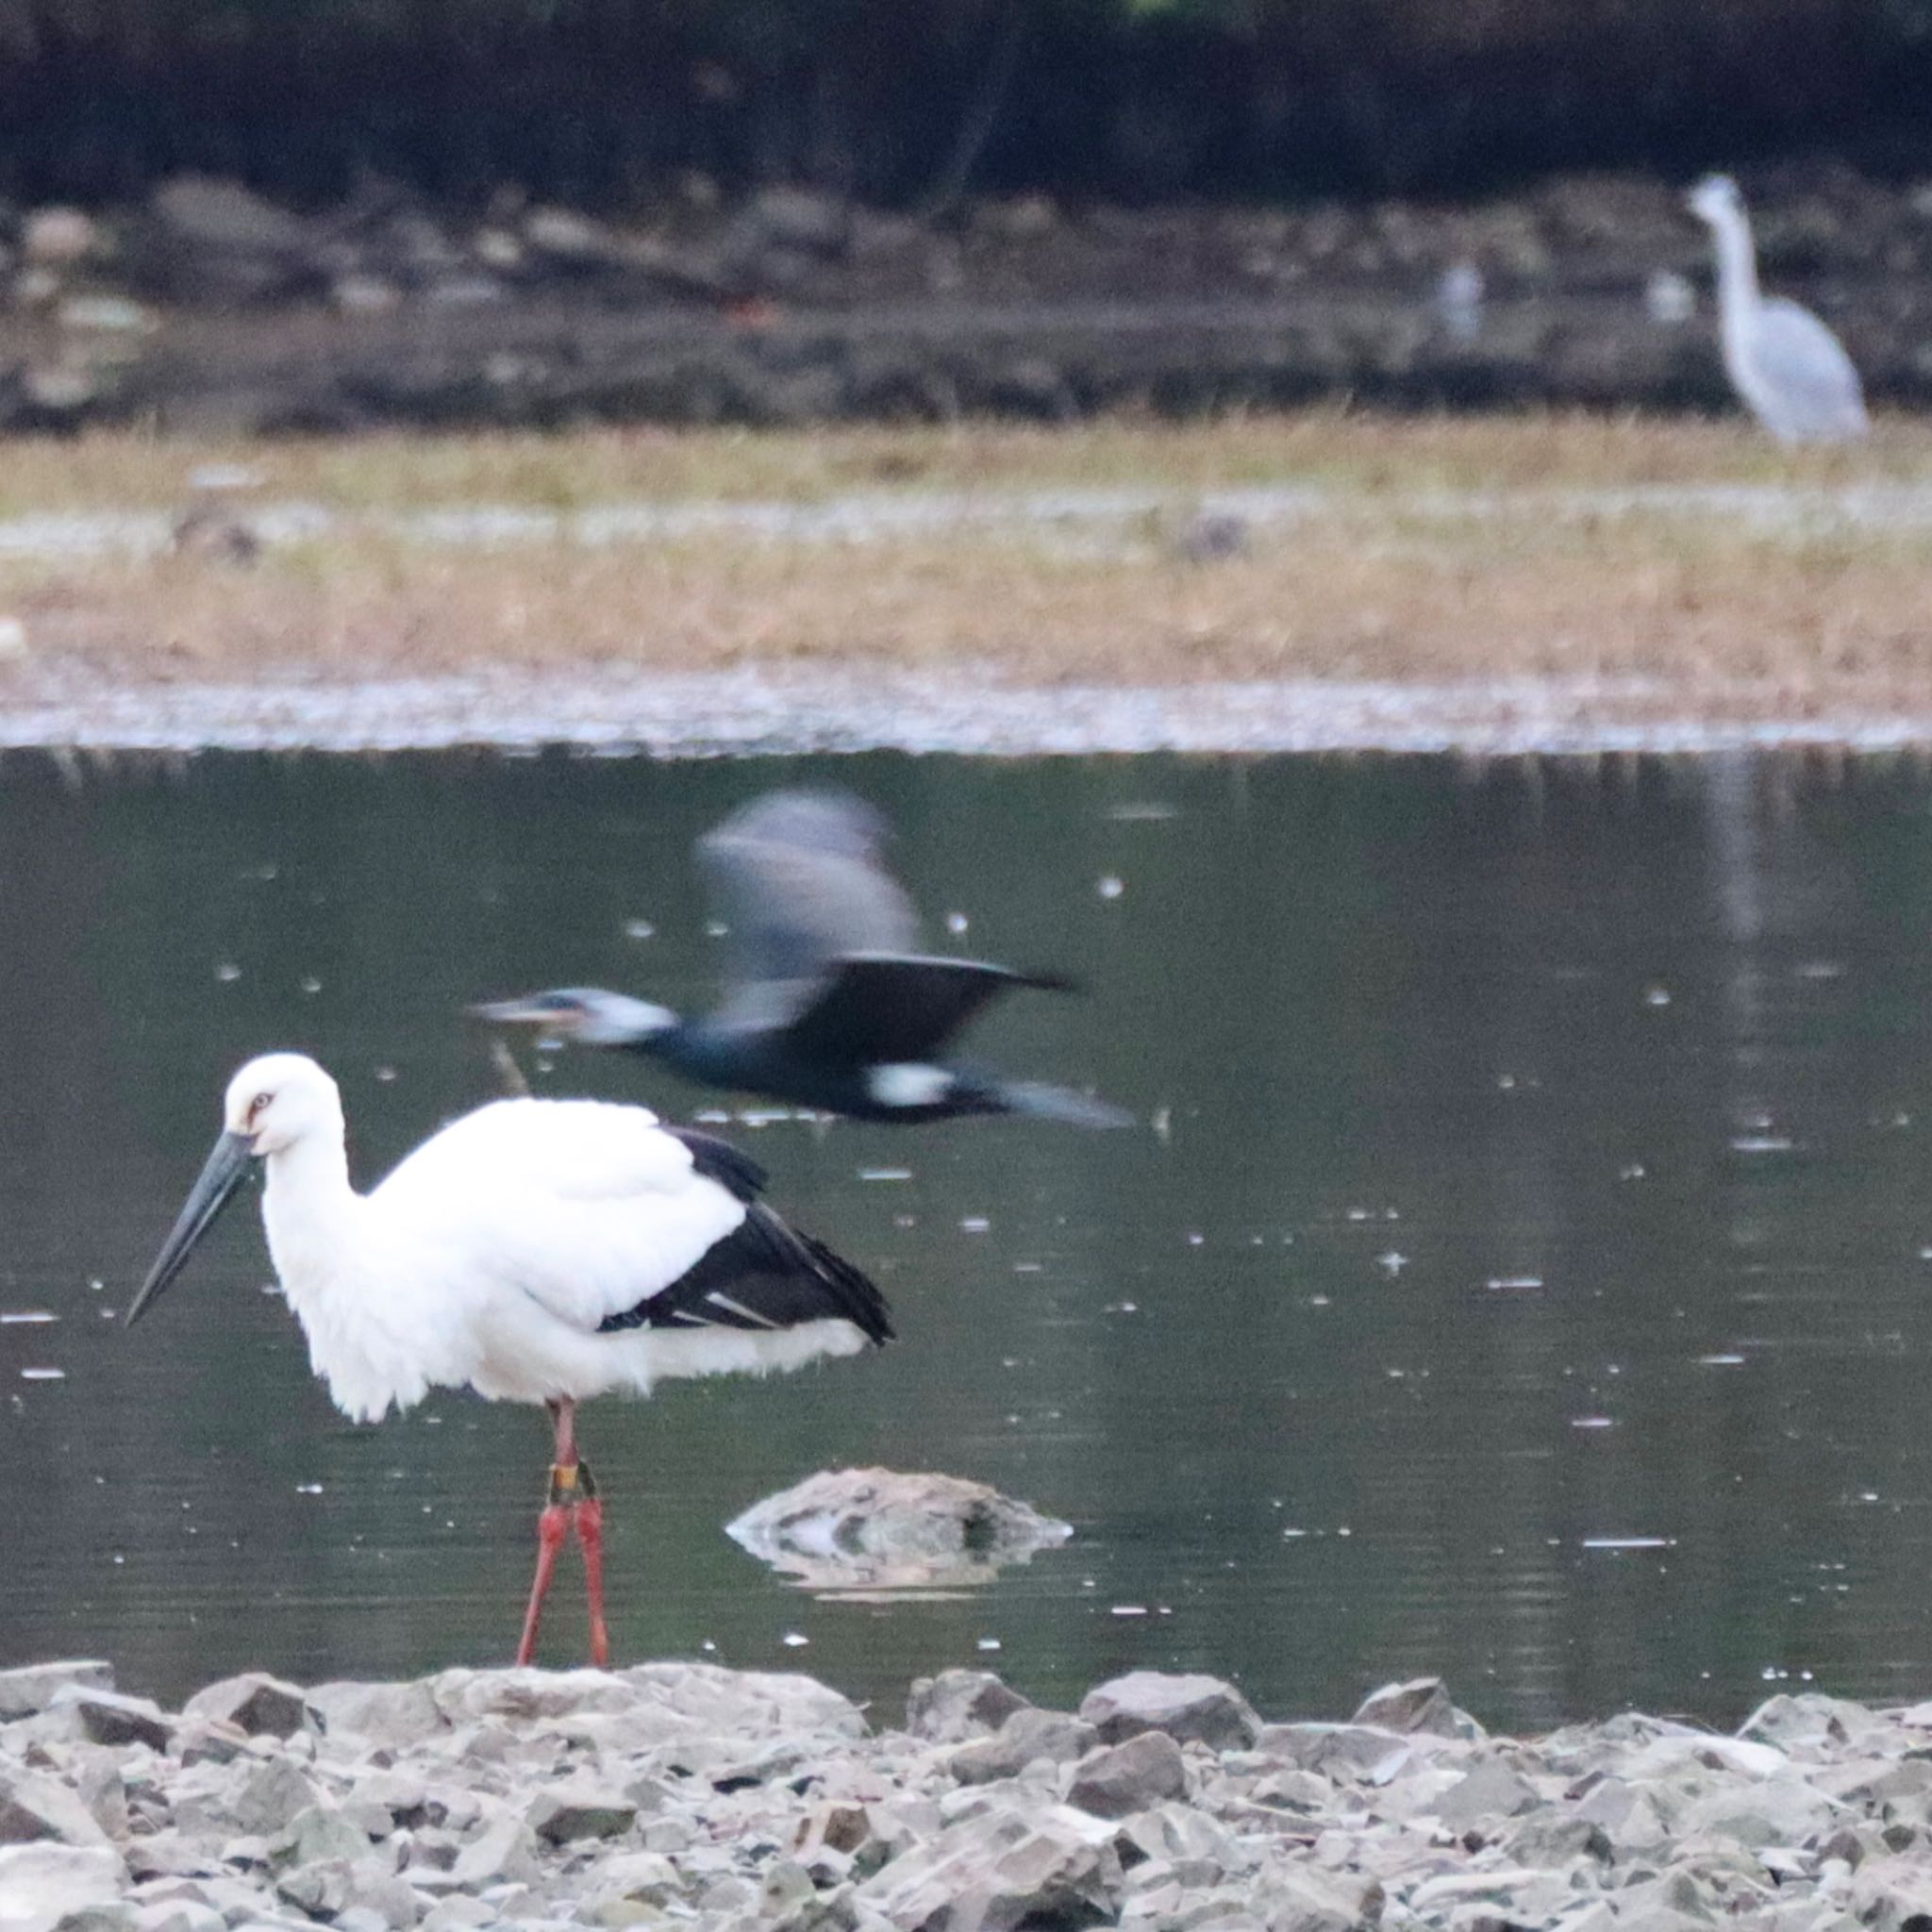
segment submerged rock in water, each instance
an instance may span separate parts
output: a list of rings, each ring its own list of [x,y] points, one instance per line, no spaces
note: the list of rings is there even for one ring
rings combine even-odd
[[[1000,1569],[1070,1539],[1073,1528],[976,1481],[936,1474],[900,1474],[879,1468],[820,1473],[754,1506],[725,1526],[740,1545],[794,1580],[817,1590],[897,1590],[976,1585],[990,1580]]]

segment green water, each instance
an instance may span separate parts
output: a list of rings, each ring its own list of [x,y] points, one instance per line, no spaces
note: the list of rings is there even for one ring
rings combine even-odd
[[[1932,1693],[1932,1438],[1922,1424],[1932,1324],[1924,1122],[1932,1115],[1932,786],[1902,770],[1684,762],[1471,773],[1443,760],[688,762],[453,757],[374,762],[225,758],[67,779],[32,758],[0,763],[0,1664],[53,1653],[111,1656],[125,1684],[169,1696],[244,1664],[311,1678],[504,1660],[514,1640],[548,1447],[541,1417],[451,1392],[374,1428],[335,1416],[269,1276],[254,1212],[234,1214],[155,1316],[131,1335],[115,1324],[212,1136],[226,1073],[258,1049],[310,1050],[341,1080],[358,1173],[371,1180],[444,1117],[498,1091],[464,1000],[558,981],[604,982],[678,1005],[704,1003],[716,958],[688,858],[691,837],[757,789],[805,776],[851,784],[889,810],[935,942],[1082,975],[1091,999],[1017,998],[980,1031],[984,1057],[1028,1074],[1093,1084],[1149,1124],[1123,1135],[985,1121],[926,1129],[735,1127],[774,1172],[773,1199],[871,1271],[893,1300],[902,1340],[888,1352],[774,1381],[690,1385],[587,1409],[584,1437],[608,1498],[609,1590],[617,1651],[806,1669],[891,1707],[915,1673],[984,1660],[1045,1700],[1136,1663],[1232,1674],[1267,1714],[1343,1714],[1374,1682],[1431,1670],[1490,1723],[1524,1726],[1631,1704],[1735,1720],[1780,1672],[1859,1698]],[[979,1476],[1074,1524],[1075,1539],[978,1591],[939,1600],[819,1601],[774,1577],[721,1533],[742,1507],[820,1467],[874,1462]],[[641,1062],[576,1056],[537,1085],[644,1099],[674,1117],[717,1103]],[[555,1661],[580,1655],[570,1573],[545,1635]]]

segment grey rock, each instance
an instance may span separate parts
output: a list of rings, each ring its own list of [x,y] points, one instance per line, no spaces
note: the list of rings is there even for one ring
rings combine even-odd
[[[314,1722],[304,1693],[298,1687],[256,1671],[225,1679],[196,1692],[184,1707],[183,1715],[231,1724],[247,1735],[286,1738]]]
[[[874,1837],[870,1813],[864,1805],[849,1803],[822,1803],[813,1806],[800,1824],[792,1844],[802,1862],[814,1851],[822,1846],[847,1855],[855,1854]]]
[[[472,1928],[493,1923],[498,1918],[494,1907],[475,1899],[461,1895],[454,1895],[434,1905],[420,1922],[422,1932],[466,1932]]]
[[[814,1588],[898,1588],[982,1582],[1002,1567],[1060,1543],[1072,1535],[1071,1527],[975,1481],[934,1474],[908,1474],[874,1468],[822,1472],[755,1505],[726,1525],[726,1532],[745,1549],[785,1574]]]
[[[307,227],[295,215],[260,197],[234,180],[183,174],[157,188],[150,200],[151,210],[177,242],[201,249],[247,254],[287,255],[302,249],[307,242]]]
[[[1388,1685],[1369,1695],[1355,1712],[1352,1723],[1400,1733],[1424,1732],[1446,1737],[1472,1737],[1477,1734],[1473,1723],[1456,1709],[1440,1677],[1426,1677]]]
[[[85,1847],[98,1847],[107,1844],[107,1834],[81,1798],[58,1780],[23,1770],[0,1768],[0,1844],[21,1844],[48,1841]]]
[[[541,1875],[535,1833],[521,1820],[502,1818],[488,1825],[461,1849],[449,1875],[457,1887],[474,1891],[514,1881],[531,1882]]]
[[[1185,1794],[1188,1782],[1180,1746],[1165,1732],[1148,1731],[1091,1754],[1074,1766],[1067,1801],[1079,1809],[1102,1818],[1120,1819]]]
[[[119,1762],[110,1755],[103,1753],[77,1763],[73,1774],[74,1792],[108,1839],[125,1838],[129,1826],[125,1786]]]
[[[34,1714],[48,1708],[58,1691],[68,1687],[101,1691],[113,1690],[112,1666],[102,1660],[63,1660],[0,1670],[0,1723]]]
[[[275,1882],[275,1895],[312,1918],[332,1920],[347,1907],[351,1896],[348,1861],[339,1859],[319,1863],[304,1865],[286,1871]]]
[[[852,225],[852,208],[842,197],[806,188],[784,186],[764,189],[751,199],[741,215],[764,243],[825,255],[839,254],[846,247]]]
[[[1446,1827],[1458,1831],[1480,1824],[1492,1824],[1529,1809],[1539,1802],[1537,1792],[1527,1781],[1501,1762],[1492,1759],[1478,1765],[1457,1782],[1436,1802],[1436,1814]]]
[[[558,1785],[537,1791],[525,1814],[527,1823],[539,1837],[556,1845],[581,1839],[617,1838],[629,1830],[637,1816],[638,1807],[620,1793],[586,1785]]]
[[[55,1690],[48,1710],[66,1714],[77,1726],[80,1734],[93,1743],[117,1746],[141,1745],[158,1751],[166,1751],[175,1724],[153,1701],[71,1683]]]
[[[982,1670],[952,1669],[935,1677],[914,1679],[908,1695],[907,1727],[913,1735],[938,1742],[958,1742],[999,1729],[1016,1711],[1032,1707],[995,1674]]]
[[[1095,1726],[1106,1742],[1118,1742],[1147,1730],[1161,1730],[1179,1741],[1199,1741],[1217,1751],[1253,1746],[1261,1730],[1261,1723],[1238,1689],[1212,1676],[1137,1671],[1105,1683],[1090,1691],[1080,1707],[1079,1717]]]
[[[321,1801],[314,1786],[294,1764],[284,1758],[275,1758],[250,1772],[227,1806],[229,1814],[240,1832],[269,1837],[285,1830],[295,1817]]]
[[[947,1760],[947,1768],[960,1784],[981,1784],[1017,1775],[1026,1765],[1041,1758],[1056,1763],[1074,1760],[1091,1748],[1098,1737],[1092,1726],[1063,1713],[1045,1711],[1027,1707],[1013,1712],[991,1737],[974,1740],[958,1747]]]
[[[1024,1811],[1000,1809],[962,1822],[900,1857],[858,1890],[856,1898],[905,1932],[1015,1932],[1019,1926],[1086,1925],[1114,1919],[1123,1880],[1110,1826],[1064,1806],[1051,1806]]]
[[[1798,1843],[1824,1832],[1845,1816],[1844,1807],[1794,1775],[1743,1785],[1726,1784],[1692,1803],[1677,1823],[1682,1832],[1723,1836],[1751,1846]]]
[[[348,1874],[348,1904],[336,1922],[339,1926],[353,1914],[366,1914],[387,1932],[401,1932],[415,1924],[420,1914],[420,1901],[413,1888],[376,1857],[367,1854],[350,1863]]]
[[[126,1880],[126,1869],[119,1856],[109,1848],[46,1843],[0,1846],[0,1924],[9,1932],[49,1932],[65,1918],[119,1904]]]
[[[52,1926],[52,1932],[140,1932],[139,1915],[125,1901],[91,1906],[61,1914]]]
[[[1581,1858],[1607,1864],[1614,1855],[1611,1840],[1601,1824],[1586,1818],[1551,1809],[1533,1813],[1503,1840],[1503,1853],[1514,1865],[1552,1868],[1567,1866]]]
[[[171,1750],[184,1766],[205,1763],[227,1764],[249,1754],[249,1744],[246,1736],[232,1724],[198,1719],[183,1719],[177,1725],[171,1742]]]
[[[271,1841],[268,1849],[269,1864],[280,1870],[333,1860],[347,1863],[365,1855],[369,1847],[369,1834],[334,1807],[313,1806],[297,1814],[283,1832]]]
[[[606,1900],[625,1900],[658,1907],[682,1896],[685,1887],[676,1867],[666,1857],[654,1852],[619,1853],[600,1858],[594,1867],[594,1898]]]
[[[419,1682],[387,1683],[335,1681],[311,1688],[303,1694],[307,1706],[319,1714],[324,1727],[331,1734],[348,1734],[387,1748],[416,1745],[451,1728],[427,1686]]]
[[[524,219],[523,240],[532,249],[544,256],[574,263],[592,263],[610,258],[614,248],[607,229],[581,212],[549,206],[534,209]]]
[[[1736,1735],[1741,1740],[1774,1745],[1785,1751],[1833,1749],[1887,1727],[1883,1720],[1861,1705],[1818,1693],[1778,1694],[1761,1704],[1739,1728]]]
[[[1292,1873],[1272,1873],[1266,1888],[1265,1921],[1269,1932],[1358,1932],[1358,1928],[1380,1918],[1381,1888],[1371,1880],[1350,1884],[1300,1868]]]
[[[44,267],[71,267],[95,254],[101,246],[102,233],[94,221],[80,209],[65,207],[46,207],[28,213],[21,228],[21,250],[26,261]]]
[[[1401,1738],[1388,1731],[1353,1724],[1309,1723],[1263,1725],[1256,1741],[1256,1749],[1273,1759],[1340,1781],[1367,1780],[1392,1763],[1407,1764],[1413,1758],[1412,1749]]]

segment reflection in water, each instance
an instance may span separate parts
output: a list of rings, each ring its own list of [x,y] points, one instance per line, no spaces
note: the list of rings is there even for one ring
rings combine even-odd
[[[168,1694],[248,1662],[314,1678],[498,1658],[520,1603],[546,1451],[542,1420],[448,1394],[373,1429],[333,1415],[240,1214],[133,1347],[114,1323],[190,1176],[225,1074],[265,1046],[313,1051],[341,1078],[364,1180],[497,1083],[462,1002],[509,986],[599,982],[686,1007],[714,983],[717,958],[686,855],[695,833],[770,783],[831,778],[874,798],[906,832],[898,860],[923,905],[961,917],[973,953],[1066,966],[1096,992],[991,1016],[987,1056],[1118,1098],[1149,1125],[1110,1137],[983,1121],[915,1131],[788,1119],[740,1126],[790,1211],[868,1268],[893,1300],[904,1340],[856,1373],[682,1388],[586,1410],[586,1444],[615,1509],[608,1576],[618,1650],[794,1667],[890,1701],[911,1675],[991,1651],[1019,1686],[1054,1699],[1130,1664],[1230,1671],[1269,1714],[1334,1713],[1372,1684],[1438,1669],[1486,1722],[1534,1724],[1624,1703],[1733,1716],[1780,1674],[1868,1698],[1932,1690],[1922,1582],[1932,1560],[1932,1449],[1919,1422],[1932,1322],[1924,1124],[1932,1117],[1932,786],[1900,767],[1667,762],[1467,771],[1449,761],[858,760],[690,764],[455,756],[383,762],[221,758],[67,782],[34,758],[0,768],[0,1656],[109,1654],[129,1684]],[[750,1502],[817,1469],[872,1462],[972,1475],[1074,1524],[1074,1539],[958,1600],[877,1603],[803,1598],[722,1534]],[[685,1117],[718,1102],[622,1056],[536,1066],[538,1091],[607,1091]]]

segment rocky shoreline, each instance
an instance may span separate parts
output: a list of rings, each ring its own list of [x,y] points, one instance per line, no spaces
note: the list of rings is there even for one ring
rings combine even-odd
[[[1316,202],[1280,208],[1074,208],[1038,197],[976,204],[930,221],[869,208],[824,192],[775,188],[728,205],[708,189],[613,222],[502,192],[482,208],[435,204],[395,184],[371,180],[337,208],[305,211],[268,201],[234,180],[181,175],[125,207],[0,208],[0,430],[131,422],[208,432],[341,430],[375,425],[791,424],[857,419],[941,421],[985,413],[1050,421],[1117,408],[1174,414],[1346,395],[1401,408],[1555,404],[1723,409],[1730,405],[1697,289],[1708,283],[1708,245],[1671,183],[1629,175],[1572,176],[1491,203]],[[1821,308],[1844,336],[1875,400],[1911,406],[1932,397],[1932,185],[1878,183],[1840,167],[1788,167],[1749,179],[1767,282]]]
[[[958,1670],[912,1685],[905,1715],[860,1708],[813,1679],[667,1661],[613,1673],[453,1670],[412,1683],[292,1686],[255,1674],[209,1686],[176,1714],[115,1690],[108,1665],[75,1661],[0,1672],[0,1927],[6,1932],[197,1932],[330,1924],[345,1932],[511,1926],[717,1926],[743,1932],[1035,1932],[1112,1924],[1155,1932],[1344,1932],[1355,1926],[1692,1932],[1723,1921],[1780,1932],[1902,1932],[1932,1923],[1932,1704],[1878,1711],[1822,1695],[1774,1696],[1731,1737],[1630,1713],[1524,1740],[1490,1736],[1430,1678],[1376,1692],[1347,1723],[1268,1723],[1221,1680],[1138,1672],[1094,1688],[1074,1713],[1038,1709],[988,1672]]]

